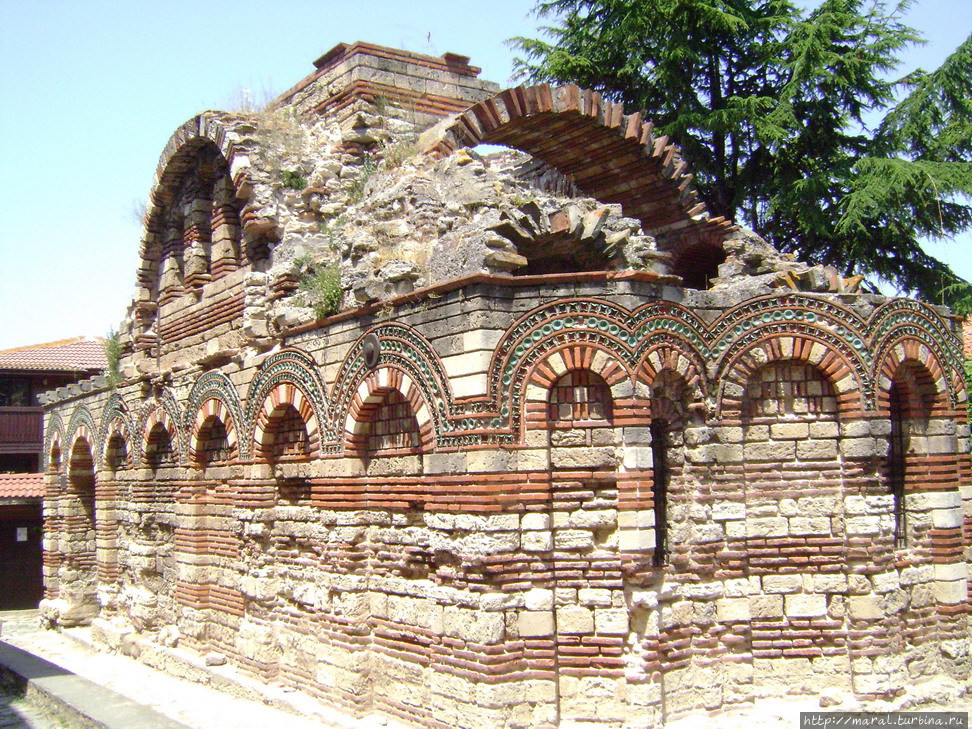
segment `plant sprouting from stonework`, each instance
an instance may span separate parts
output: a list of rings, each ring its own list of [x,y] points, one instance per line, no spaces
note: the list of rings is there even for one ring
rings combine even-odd
[[[298,172],[293,170],[282,170],[279,174],[284,186],[290,189],[298,191],[304,189],[308,184],[307,179]]]
[[[301,278],[299,284],[300,290],[304,292],[318,319],[322,319],[339,311],[344,292],[342,283],[340,270],[337,263],[333,262],[323,266],[320,266],[305,273]]]
[[[389,170],[398,168],[406,161],[412,157],[417,153],[418,149],[416,144],[405,141],[400,141],[395,143],[382,145],[382,159],[384,169]]]
[[[359,174],[351,183],[349,190],[349,198],[352,203],[360,201],[363,196],[365,188],[369,179],[380,170],[371,154],[366,154],[363,158],[361,169]]]
[[[256,134],[263,160],[265,169],[274,171],[280,178],[284,185],[293,189],[302,189],[308,182],[293,168],[303,157],[307,141],[306,132],[293,109],[275,109],[258,113],[253,114],[258,127]],[[295,185],[300,181],[304,182],[299,188]]]
[[[120,332],[112,328],[109,331],[104,343],[104,350],[107,363],[105,373],[106,380],[109,387],[113,389],[122,383],[123,377],[121,370],[121,357],[122,353],[121,336]]]

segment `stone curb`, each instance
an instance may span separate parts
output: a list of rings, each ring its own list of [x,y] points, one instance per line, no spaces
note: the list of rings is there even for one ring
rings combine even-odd
[[[0,681],[18,687],[31,700],[48,708],[85,729],[189,729],[185,725],[172,720],[145,706],[139,704],[28,652],[0,640]]]

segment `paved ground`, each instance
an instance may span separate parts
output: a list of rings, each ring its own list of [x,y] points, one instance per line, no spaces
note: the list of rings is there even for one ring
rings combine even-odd
[[[94,703],[108,708],[117,721],[111,729],[155,729],[164,723],[167,727],[187,729],[318,729],[329,726],[344,729],[373,729],[392,726],[381,719],[358,721],[327,708],[316,702],[303,701],[295,707],[303,716],[232,695],[192,682],[175,678],[125,656],[97,651],[83,643],[86,629],[74,629],[66,633],[39,629],[36,611],[0,612],[1,641],[41,658],[64,670],[53,679],[60,681],[70,680],[72,675],[88,680],[87,686],[67,686],[80,700],[91,699],[91,694],[100,687],[121,696],[116,700],[110,697],[97,699]],[[0,729],[75,729],[70,723],[43,724],[43,716],[27,718],[32,710],[28,701],[6,701],[0,709]],[[267,687],[268,698],[275,690]],[[299,694],[292,697],[299,702]]]
[[[77,725],[61,717],[55,715],[27,699],[0,690],[0,729],[81,729]]]

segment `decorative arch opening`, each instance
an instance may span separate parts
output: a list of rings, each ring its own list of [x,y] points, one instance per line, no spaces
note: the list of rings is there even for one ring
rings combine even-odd
[[[662,567],[669,563],[671,548],[669,537],[671,492],[682,473],[684,465],[684,431],[689,419],[692,390],[684,378],[674,370],[662,369],[652,380],[651,389],[649,430],[651,441],[652,465],[652,507],[655,527],[655,544],[652,555],[653,566]],[[681,513],[680,518],[685,519],[689,515]]]
[[[96,528],[97,530],[95,464],[87,436],[80,436],[75,439],[70,452],[67,471],[67,499],[64,505],[66,521],[64,567],[75,572],[75,577],[61,591],[60,595],[86,614],[97,614]]]
[[[890,425],[888,448],[884,464],[884,476],[892,501],[892,509],[894,520],[894,544],[897,549],[906,548],[910,543],[907,498],[908,492],[916,487],[921,488],[928,469],[924,462],[929,452],[928,434],[930,421],[939,397],[934,378],[925,366],[913,360],[906,360],[898,364],[891,377],[886,396],[887,412]]]
[[[366,453],[369,458],[382,455],[416,453],[420,451],[422,443],[421,429],[411,404],[399,390],[389,388],[380,393],[373,393],[378,399],[375,403],[366,405],[359,413],[364,420],[364,431],[366,435]]]

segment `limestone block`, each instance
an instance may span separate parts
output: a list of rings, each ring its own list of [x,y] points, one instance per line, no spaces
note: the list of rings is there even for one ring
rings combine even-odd
[[[626,609],[596,609],[594,613],[596,633],[604,635],[627,635],[629,628],[629,617]]]
[[[962,494],[958,491],[931,491],[927,492],[913,493],[906,495],[906,506],[909,511],[924,511],[936,509],[940,509],[961,508],[962,502]]]
[[[744,502],[733,502],[719,501],[712,504],[711,511],[711,517],[713,520],[720,521],[740,519],[744,519],[746,515],[746,507]]]
[[[917,565],[903,568],[900,573],[900,582],[902,586],[911,586],[917,584],[929,582],[935,579],[957,579],[954,577],[939,577],[936,572],[938,565]],[[966,565],[962,564],[960,565],[964,570]],[[943,567],[948,567],[952,565],[940,565]]]
[[[724,580],[724,594],[728,597],[743,597],[758,593],[760,590],[760,577],[749,577]]]
[[[550,515],[543,513],[530,513],[522,515],[520,522],[521,529],[526,530],[545,530],[550,528]]]
[[[774,440],[804,440],[808,438],[809,434],[809,424],[805,423],[779,423],[770,425],[770,437]]]
[[[614,468],[618,462],[616,448],[604,447],[602,448],[561,448],[553,449],[551,453],[551,462],[555,467],[566,468],[599,468],[603,467]]]
[[[935,509],[931,510],[932,524],[934,528],[938,529],[957,528],[961,528],[963,524],[963,516],[961,508],[949,508],[947,509]]]
[[[748,621],[751,617],[750,600],[746,597],[741,597],[737,598],[724,598],[716,601],[717,616],[718,622],[725,622]]]
[[[542,588],[534,588],[524,593],[524,605],[529,610],[551,610],[553,603],[553,590]]]
[[[849,616],[855,619],[871,620],[883,618],[885,613],[883,607],[881,598],[875,594],[856,596],[849,597],[847,602]]]
[[[788,462],[794,460],[796,452],[796,444],[793,442],[783,442],[747,443],[744,447],[744,453],[746,461],[761,461]]]
[[[594,622],[594,614],[592,610],[578,606],[570,606],[557,609],[556,616],[557,628],[560,633],[571,635],[593,634],[595,625]]]
[[[751,518],[746,521],[746,533],[748,537],[773,537],[784,536],[788,534],[789,525],[787,519],[782,517],[767,517],[765,518]]]
[[[570,513],[567,525],[571,527],[592,528],[600,528],[616,526],[617,520],[617,511],[613,509],[582,509]]]
[[[578,599],[581,604],[587,607],[610,607],[612,604],[612,599],[611,590],[604,588],[580,588],[578,591]]]
[[[949,581],[940,581],[936,580],[932,585],[933,594],[937,602],[941,604],[958,604],[964,602],[967,598],[967,580]]]
[[[866,516],[862,517],[852,517],[847,519],[845,523],[845,528],[848,535],[860,536],[869,535],[876,535],[880,533],[881,529],[881,521],[879,517],[875,516]]]
[[[812,577],[812,584],[814,592],[825,593],[842,593],[848,591],[848,583],[847,576],[843,574],[814,574]]]
[[[874,591],[878,593],[884,593],[892,590],[896,590],[900,588],[900,579],[899,575],[896,571],[874,574],[871,578]]]
[[[626,470],[646,470],[653,467],[653,463],[652,452],[650,448],[638,446],[626,447],[623,452],[622,464]]]
[[[968,565],[963,562],[957,562],[953,563],[937,564],[933,565],[934,580],[944,581],[967,580],[969,575]]]
[[[473,643],[489,645],[499,643],[503,638],[505,625],[504,614],[496,612],[482,612],[452,607],[448,607],[444,609],[443,622],[443,631],[445,635]]]
[[[722,525],[718,524],[692,524],[691,535],[688,541],[693,544],[699,544],[716,542],[720,542],[725,538],[725,534]]]
[[[846,438],[840,441],[840,454],[846,458],[868,458],[882,455],[886,452],[887,446],[885,442],[869,437],[864,438]]]
[[[590,531],[574,529],[562,529],[556,531],[554,535],[554,544],[557,549],[584,549],[594,547],[593,535]]]
[[[768,593],[795,593],[803,588],[803,578],[799,575],[767,575],[762,578],[762,582],[763,590]]]
[[[837,438],[840,434],[839,424],[835,422],[817,422],[809,424],[809,437],[814,439],[823,438]]]
[[[819,534],[828,535],[831,533],[831,519],[820,517],[811,518],[801,517],[794,517],[789,520],[789,530],[790,534],[795,535]]]
[[[801,460],[824,460],[829,461],[838,457],[838,441],[834,440],[811,440],[797,443],[797,458]]]
[[[521,638],[536,638],[553,636],[554,630],[554,617],[552,611],[547,610],[543,611],[525,611],[520,613],[518,617],[518,624],[519,634]]]
[[[548,551],[552,550],[553,546],[553,534],[549,531],[536,531],[534,532],[525,532],[521,534],[520,541],[522,549],[529,552]]]
[[[645,530],[625,529],[618,532],[618,546],[620,550],[627,552],[645,551],[654,549],[656,544],[656,538],[654,530]]]
[[[789,594],[785,596],[785,612],[788,617],[820,617],[827,614],[827,601],[825,595],[809,594],[804,594]]]
[[[743,446],[739,445],[709,444],[692,448],[686,448],[686,457],[689,462],[696,463],[741,463],[744,459],[744,453]]]

